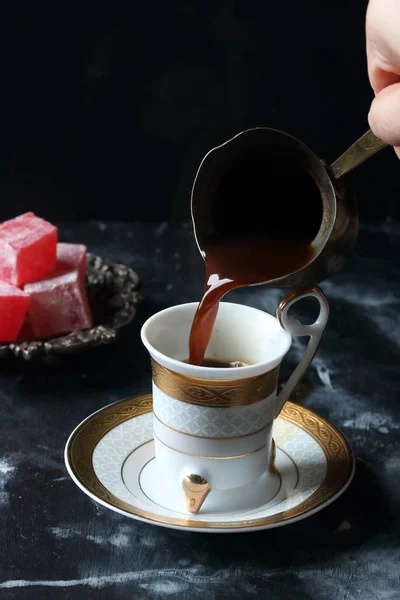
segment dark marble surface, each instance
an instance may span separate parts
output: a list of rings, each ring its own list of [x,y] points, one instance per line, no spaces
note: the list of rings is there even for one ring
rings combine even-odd
[[[262,598],[308,600],[394,599],[399,597],[400,471],[399,367],[400,351],[400,226],[363,227],[356,253],[336,277],[322,285],[330,301],[332,314],[321,348],[306,377],[314,389],[302,402],[329,418],[346,434],[358,458],[355,480],[342,498],[320,513],[297,524],[265,532],[237,535],[211,535],[172,531],[126,519],[94,503],[77,488],[67,475],[62,452],[68,435],[79,422],[95,410],[121,398],[150,390],[150,370],[148,358],[139,341],[139,327],[149,315],[169,305],[199,299],[203,283],[203,264],[194,245],[190,225],[175,230],[162,223],[157,225],[93,223],[61,227],[63,240],[85,242],[92,252],[129,264],[140,273],[146,298],[133,325],[123,333],[116,346],[97,350],[56,368],[8,362],[0,363],[0,412],[2,429],[0,447],[0,599],[140,599],[155,598],[226,599]],[[282,291],[254,288],[231,294],[228,298],[274,312]],[[301,344],[295,343],[283,366],[282,377],[286,377],[300,356]]]

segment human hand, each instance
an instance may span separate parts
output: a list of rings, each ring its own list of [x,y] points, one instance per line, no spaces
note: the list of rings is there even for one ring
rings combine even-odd
[[[368,74],[375,96],[371,106],[368,118],[370,126],[374,133],[385,142],[394,146],[397,154],[400,159],[400,0],[370,0],[367,12],[366,23],[366,33]]]

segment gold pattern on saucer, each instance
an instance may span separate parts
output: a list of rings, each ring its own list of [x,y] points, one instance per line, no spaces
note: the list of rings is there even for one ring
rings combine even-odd
[[[277,386],[279,367],[259,376],[229,381],[225,380],[208,380],[182,375],[168,369],[160,365],[156,361],[152,360],[153,381],[160,390],[170,397],[190,404],[208,407],[226,408],[249,405],[261,401],[273,393]]]
[[[152,394],[147,394],[142,396],[126,399],[105,407],[90,416],[74,430],[69,440],[66,451],[69,467],[78,485],[105,505],[146,521],[185,528],[226,530],[233,529],[244,529],[266,527],[299,517],[333,499],[349,481],[354,471],[354,456],[348,443],[339,431],[325,419],[306,408],[287,401],[280,414],[280,418],[293,423],[313,437],[324,451],[327,462],[327,471],[324,481],[312,495],[292,508],[269,516],[245,519],[238,521],[204,521],[187,518],[163,516],[137,507],[120,499],[110,492],[101,484],[94,471],[92,459],[93,452],[100,440],[116,426],[135,417],[152,411]]]
[[[185,477],[182,482],[182,486],[185,494],[186,502],[187,511],[194,514],[198,513],[206,498],[211,490],[211,487],[207,481],[199,475],[192,474]]]
[[[275,465],[276,453],[276,446],[275,441],[272,437],[271,452],[271,454],[269,466],[268,470],[270,474],[274,474],[272,475],[278,474],[278,472]]]

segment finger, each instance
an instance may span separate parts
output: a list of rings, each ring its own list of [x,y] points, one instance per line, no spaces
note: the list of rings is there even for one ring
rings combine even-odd
[[[400,81],[400,39],[398,33],[400,29],[400,0],[370,0],[367,12],[366,21],[366,47],[367,55],[368,73],[372,88],[376,94],[389,85]]]
[[[400,146],[400,83],[396,83],[387,87],[377,94],[371,105],[371,108],[368,117],[369,123],[372,130],[375,134],[386,143],[395,146]]]
[[[389,72],[374,66],[371,70],[369,67],[369,76],[371,85],[373,90],[375,94],[378,94],[387,87],[400,82],[400,75],[392,72]]]
[[[371,86],[375,94],[377,94],[390,85],[400,82],[400,66],[390,65],[383,60],[377,52],[376,48],[372,48],[370,43],[367,42],[367,58],[368,74]]]

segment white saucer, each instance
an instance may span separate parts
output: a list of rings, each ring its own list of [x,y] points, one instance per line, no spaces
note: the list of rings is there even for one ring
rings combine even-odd
[[[150,394],[114,403],[96,412],[80,424],[71,435],[65,449],[66,466],[72,478],[85,493],[108,508],[132,518],[171,528],[208,532],[244,532],[276,527],[306,518],[331,503],[347,488],[354,474],[354,457],[350,447],[340,432],[326,420],[305,408],[288,401],[275,423],[273,435],[277,446],[276,465],[278,472],[274,482],[275,488],[272,500],[260,507],[251,506],[251,499],[259,495],[266,483],[262,478],[255,484],[259,493],[254,494],[254,485],[233,495],[234,501],[224,512],[216,512],[210,493],[198,515],[185,512],[184,497],[181,488],[165,493],[167,483],[158,469],[154,456],[152,421],[152,400]]]

